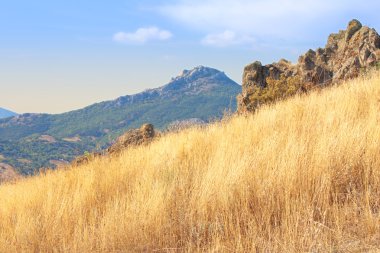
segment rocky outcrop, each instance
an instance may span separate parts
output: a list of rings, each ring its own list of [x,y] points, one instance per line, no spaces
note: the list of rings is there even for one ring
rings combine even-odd
[[[127,148],[132,146],[136,146],[150,143],[154,138],[158,136],[158,134],[156,133],[152,124],[145,124],[140,127],[140,129],[133,129],[128,131],[117,139],[115,143],[110,147],[106,150],[110,154],[118,153],[123,150]]]
[[[9,165],[4,163],[0,163],[0,185],[1,183],[10,182],[16,180],[19,178],[20,178],[20,176],[13,167]]]
[[[138,129],[133,129],[129,130],[117,139],[114,144],[107,149],[100,152],[88,153],[82,156],[76,158],[70,163],[74,166],[78,166],[84,164],[86,164],[91,161],[98,157],[117,154],[130,147],[148,144],[156,138],[160,136],[160,133],[156,132],[152,124],[144,124]]]
[[[255,111],[255,104],[251,101],[250,96],[254,87],[259,87],[263,88],[267,86],[267,79],[270,78],[277,80],[282,76],[286,78],[297,76],[303,84],[309,87],[326,85],[357,77],[361,71],[376,65],[380,58],[380,37],[376,30],[363,25],[357,20],[353,20],[349,22],[347,29],[335,34],[330,34],[325,48],[319,48],[315,51],[310,49],[303,55],[299,57],[297,64],[292,64],[288,61],[282,59],[279,62],[263,66],[260,62],[257,61],[245,67],[243,75],[242,92],[238,97],[238,112]]]
[[[71,162],[71,165],[76,166],[83,165],[81,164],[86,164],[93,160],[97,157],[101,157],[103,154],[99,152],[95,152],[93,153],[88,153],[84,155],[77,157]]]

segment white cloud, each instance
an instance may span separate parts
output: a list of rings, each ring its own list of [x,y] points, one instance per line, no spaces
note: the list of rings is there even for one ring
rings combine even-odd
[[[225,30],[224,32],[220,33],[213,33],[209,34],[201,40],[202,44],[211,46],[224,47],[233,45],[250,44],[254,43],[254,39],[252,37],[245,35],[244,36],[238,35],[234,32],[229,30]]]
[[[115,34],[114,33],[113,40],[117,42],[130,43],[137,43],[141,44],[145,43],[149,41],[156,40],[162,41],[170,39],[173,36],[171,32],[167,30],[163,30],[158,28],[158,27],[153,26],[151,27],[145,27],[137,29],[135,32],[131,33],[119,32]]]
[[[356,18],[355,13],[365,10],[366,13],[373,13],[373,6],[379,7],[379,0],[367,0],[366,4],[362,5],[353,0],[244,0],[180,0],[166,4],[157,7],[158,11],[163,15],[191,27],[208,33],[218,31],[228,30],[237,32],[241,34],[249,34],[254,37],[261,36],[271,36],[289,38],[296,36],[305,31],[310,35],[313,31],[307,29],[316,29],[325,30],[320,27],[331,27],[331,24],[344,22],[348,22],[351,18]]]

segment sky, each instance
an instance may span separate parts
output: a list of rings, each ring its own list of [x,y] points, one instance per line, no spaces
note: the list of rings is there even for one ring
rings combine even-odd
[[[295,62],[300,54],[311,48],[324,47],[329,34],[346,28],[349,21],[355,17],[365,25],[380,30],[380,19],[378,13],[380,6],[380,0],[364,0],[360,1],[346,0],[146,0],[115,0],[111,1],[89,0],[0,0],[0,106],[21,113],[31,112],[40,113],[60,113],[84,107],[93,103],[111,99],[164,85],[184,69],[191,69],[200,65],[216,68],[224,72],[232,79],[240,84],[244,66],[259,59],[264,65],[284,58]]]

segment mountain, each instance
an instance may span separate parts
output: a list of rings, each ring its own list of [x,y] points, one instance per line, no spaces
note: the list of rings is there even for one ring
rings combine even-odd
[[[15,113],[6,109],[2,108],[0,108],[0,119],[5,118],[6,118],[10,117],[15,116],[18,114],[16,113]]]
[[[137,94],[120,97],[114,100],[94,104],[85,108],[57,115],[45,114],[23,114],[12,118],[0,120],[0,153],[4,158],[3,162],[15,167],[23,174],[30,174],[39,168],[67,162],[87,151],[102,149],[110,145],[116,137],[131,128],[137,128],[144,123],[149,122],[159,129],[163,129],[174,121],[196,118],[203,121],[222,117],[225,110],[236,111],[235,97],[241,90],[241,86],[230,79],[221,71],[211,68],[200,66],[190,70],[185,70],[178,76],[162,87],[147,90]]]
[[[263,66],[261,62],[257,61],[245,67],[243,75],[242,94],[238,96],[239,112],[253,111],[261,104],[276,97],[284,97],[284,94],[294,94],[301,90],[306,91],[312,88],[318,88],[337,83],[357,77],[361,74],[373,68],[380,68],[380,37],[376,30],[363,25],[356,19],[350,21],[346,29],[332,34],[328,37],[326,47],[314,50],[310,49],[305,54],[300,56],[297,64],[293,64],[283,59],[276,63],[270,64]],[[288,86],[287,89],[278,88],[282,86]]]

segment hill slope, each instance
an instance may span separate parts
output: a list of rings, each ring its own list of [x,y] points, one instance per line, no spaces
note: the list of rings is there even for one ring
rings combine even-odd
[[[128,149],[120,156],[96,159],[88,164],[65,171],[57,171],[34,178],[22,180],[16,184],[0,186],[0,252],[18,252],[22,251],[39,252],[94,252],[173,251],[196,252],[365,252],[380,250],[380,221],[379,216],[380,200],[380,73],[368,79],[359,79],[337,87],[332,87],[303,96],[298,96],[271,106],[264,106],[254,115],[238,117],[200,129],[195,128],[176,134],[169,134],[147,146]]]
[[[156,128],[163,129],[173,121],[194,118],[198,118],[206,122],[211,118],[220,118],[225,110],[236,110],[235,98],[241,90],[241,86],[235,83],[222,72],[215,69],[200,66],[190,70],[186,70],[167,84],[159,88],[148,90],[138,94],[121,97],[115,100],[98,103],[79,110],[56,115],[42,114],[26,114],[10,119],[0,120],[0,152],[5,158],[5,162],[19,169],[22,174],[29,174],[43,166],[53,166],[52,161],[69,161],[76,156],[81,155],[86,151],[103,148],[109,145],[115,138],[130,128],[137,128],[142,124],[148,122],[154,124]]]
[[[3,108],[0,108],[0,119],[9,117],[16,116],[17,114],[13,112]]]

